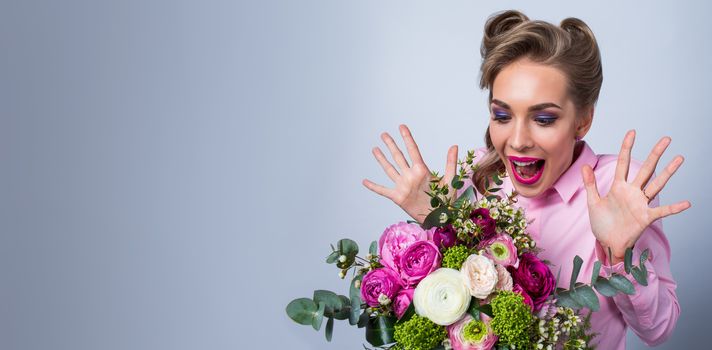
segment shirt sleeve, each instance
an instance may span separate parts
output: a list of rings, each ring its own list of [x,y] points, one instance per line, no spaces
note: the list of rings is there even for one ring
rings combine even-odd
[[[648,286],[641,286],[630,274],[626,274],[623,261],[610,267],[607,256],[599,244],[598,248],[606,258],[602,260],[602,275],[609,278],[613,272],[624,276],[634,284],[635,294],[631,295],[620,293],[613,297],[613,301],[621,313],[625,321],[645,344],[649,346],[654,346],[662,343],[668,339],[672,333],[680,314],[680,307],[675,290],[676,284],[672,277],[670,266],[670,248],[669,243],[663,231],[662,222],[660,218],[651,224],[643,233],[633,248],[633,265],[638,265],[640,255],[645,249],[649,249],[649,258],[645,263],[648,273]],[[651,202],[651,207],[657,207],[660,203],[657,195]]]

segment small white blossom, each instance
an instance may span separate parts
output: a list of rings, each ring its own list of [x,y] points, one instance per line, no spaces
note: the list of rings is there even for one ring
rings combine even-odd
[[[381,293],[378,298],[378,300],[379,304],[384,305],[388,305],[392,302],[391,301],[385,294]]]
[[[338,262],[344,263],[347,259],[348,258],[344,255],[340,255],[338,259],[340,261]]]
[[[338,274],[339,278],[343,279],[344,277],[345,279],[345,273],[343,270],[338,272],[340,273]]]

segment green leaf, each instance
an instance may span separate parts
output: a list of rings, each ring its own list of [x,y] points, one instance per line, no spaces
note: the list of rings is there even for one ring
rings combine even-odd
[[[594,266],[591,278],[591,285],[595,285],[597,279],[598,279],[600,272],[601,265],[602,265],[600,261],[596,261],[594,264]]]
[[[647,262],[649,255],[649,249],[646,248],[641,254],[640,257],[639,262],[642,268],[642,264],[643,266],[646,260]]]
[[[493,181],[494,181],[496,185],[502,185],[503,183],[503,181],[499,178],[499,174],[495,174],[493,177]]]
[[[577,255],[576,254],[573,261],[574,265],[570,282],[570,290],[574,290],[575,288],[575,284],[583,262],[582,258]]]
[[[394,317],[378,316],[376,318],[370,319],[366,327],[366,339],[372,346],[381,346],[395,342],[394,335],[394,326],[396,321]]]
[[[597,291],[601,294],[607,297],[611,297],[615,296],[618,292],[616,288],[615,289],[608,280],[602,277],[599,277],[595,283],[594,286]]]
[[[317,311],[316,312],[313,319],[312,320],[312,327],[316,330],[318,331],[320,329],[323,319],[326,306],[324,302],[319,302]]]
[[[501,190],[501,188],[499,187],[495,187],[497,188],[491,188],[487,190],[488,192],[493,193]]]
[[[359,251],[358,244],[354,241],[350,239],[341,239],[338,243],[339,249],[343,255],[350,257],[357,255]]]
[[[475,297],[471,297],[470,304],[467,312],[476,320],[480,320],[480,312],[478,308],[478,301]]]
[[[350,318],[351,308],[351,302],[348,297],[341,295],[339,295],[339,299],[341,300],[342,308],[338,310],[337,310],[333,313],[333,317],[338,320],[346,320]]]
[[[365,310],[364,310],[359,317],[357,325],[358,328],[361,328],[366,327],[370,318],[369,317],[369,313]]]
[[[490,317],[494,317],[493,314],[492,307],[490,304],[486,304],[478,307],[478,308],[480,312],[485,314]]]
[[[453,205],[454,207],[459,208],[461,207],[465,200],[469,200],[471,203],[474,196],[474,190],[472,186],[468,186],[468,187],[456,200]]]
[[[575,289],[575,292],[571,295],[577,303],[586,307],[593,311],[598,311],[600,307],[599,301],[597,295],[590,286],[585,285]]]
[[[361,293],[360,287],[358,288],[357,289],[355,285],[358,280],[360,284],[361,282],[364,276],[365,275],[359,274],[354,277],[351,282],[349,291],[349,295],[351,299],[352,300],[356,298],[360,299]]]
[[[400,319],[398,319],[397,323],[401,323],[406,322],[411,319],[414,314],[415,316],[415,309],[414,304],[412,301]]]
[[[564,291],[559,293],[558,292],[556,304],[559,306],[566,307],[574,309],[578,309],[582,307],[571,295],[571,291]]]
[[[637,267],[633,267],[631,271],[632,274],[634,278],[639,284],[643,286],[647,286],[648,285],[647,278],[647,274],[643,272],[641,268]]]
[[[631,273],[632,261],[632,257],[633,253],[631,249],[629,248],[627,248],[625,252],[624,262],[625,272],[629,274]]]
[[[327,341],[330,342],[332,338],[333,332],[334,318],[329,318],[326,325],[325,332],[325,336]]]
[[[423,229],[427,230],[433,227],[440,227],[444,225],[440,221],[440,215],[443,213],[449,214],[447,215],[450,216],[447,207],[443,206],[444,207],[439,207],[433,210],[428,214],[424,220],[423,225]]]
[[[289,317],[296,322],[303,325],[308,325],[312,324],[316,311],[319,309],[312,299],[306,298],[300,298],[292,301],[287,305],[286,310]]]
[[[349,316],[349,324],[351,325],[355,325],[358,323],[361,312],[362,312],[361,307],[361,301],[359,296],[356,296],[351,299],[351,302]]]
[[[618,290],[626,294],[631,295],[635,294],[635,290],[633,284],[629,280],[619,274],[615,274],[611,276],[609,281],[612,286]]]
[[[341,255],[339,251],[333,251],[326,259],[326,263],[331,264],[337,261],[338,257]]]
[[[369,249],[369,253],[374,256],[378,254],[378,241],[375,240],[371,242]]]
[[[435,196],[436,197],[432,197],[430,201],[430,206],[433,208],[435,208],[439,206],[440,205],[440,201],[439,197]]]
[[[338,295],[336,293],[326,290],[315,290],[313,297],[314,302],[317,303],[324,302],[327,309],[332,312],[338,310],[339,310],[343,307],[342,302]]]
[[[458,176],[454,176],[451,182],[451,186],[456,189],[461,189],[464,184],[464,182],[460,180]]]

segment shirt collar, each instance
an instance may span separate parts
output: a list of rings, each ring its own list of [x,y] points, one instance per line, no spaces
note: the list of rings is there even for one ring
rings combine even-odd
[[[583,165],[588,164],[594,170],[598,161],[597,156],[585,141],[581,141],[582,145],[582,149],[578,157],[573,163],[560,177],[554,184],[553,187],[556,190],[563,201],[568,204],[575,193],[583,188],[583,181],[581,171]]]

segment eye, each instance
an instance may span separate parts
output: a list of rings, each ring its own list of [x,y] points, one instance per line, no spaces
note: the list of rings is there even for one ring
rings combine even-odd
[[[499,123],[506,123],[510,118],[510,117],[507,113],[500,111],[496,111],[494,112],[493,113],[493,120]]]
[[[539,125],[546,126],[553,124],[556,120],[557,118],[556,116],[546,115],[540,115],[535,117],[535,120]]]

